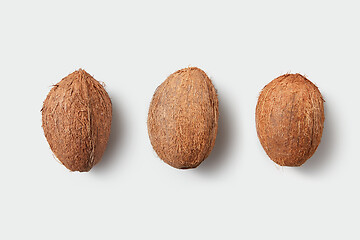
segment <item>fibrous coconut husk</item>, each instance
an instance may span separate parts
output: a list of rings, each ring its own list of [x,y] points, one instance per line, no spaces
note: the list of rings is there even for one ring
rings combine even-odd
[[[256,108],[256,123],[257,133],[261,144],[269,157],[276,163],[282,166],[300,166],[314,154],[321,140],[324,124],[324,112],[323,99],[321,93],[315,85],[305,77],[299,74],[285,74],[275,79],[263,88],[260,94]]]
[[[108,95],[103,86],[84,70],[80,69],[64,78],[52,88],[44,102],[42,110],[42,126],[47,140],[52,151],[65,167],[72,171],[86,172],[99,162],[105,150],[110,134],[112,115],[112,104]]]
[[[214,146],[217,133],[219,112],[218,111],[218,100],[216,91],[211,81],[203,70],[195,67],[189,67],[178,71],[170,75],[156,90],[154,94],[150,105],[147,122],[149,138],[154,149],[160,158],[168,164],[176,168],[182,169],[195,168],[209,155]]]

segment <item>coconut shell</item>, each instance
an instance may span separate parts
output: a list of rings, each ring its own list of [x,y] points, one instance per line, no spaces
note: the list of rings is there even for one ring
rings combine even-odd
[[[51,89],[47,97],[44,102],[42,110],[42,126],[47,140],[52,151],[65,167],[72,171],[86,172],[99,162],[106,148],[110,133],[112,116],[112,104],[108,95],[103,86],[84,70],[81,69],[72,73],[63,79]]]
[[[299,74],[285,74],[275,79],[265,86],[261,92],[256,107],[256,125],[258,137],[264,149],[269,157],[277,164],[283,166],[300,166],[314,154],[321,140],[324,124],[324,113],[323,98],[317,87],[305,77]]]
[[[190,67],[178,71],[170,75],[156,90],[154,94],[150,105],[147,124],[149,137],[152,145],[158,156],[166,163],[176,168],[182,169],[195,168],[209,155],[214,146],[217,133],[219,112],[218,111],[218,100],[216,91],[211,81],[203,70],[195,67]]]

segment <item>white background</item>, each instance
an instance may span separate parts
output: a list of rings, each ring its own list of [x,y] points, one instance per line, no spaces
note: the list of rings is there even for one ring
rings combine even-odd
[[[359,239],[359,220],[360,208],[359,108],[360,18],[358,1],[155,1],[0,1],[0,59],[1,103],[0,134],[0,239]],[[149,104],[156,87],[172,73],[189,65],[200,67],[209,75],[218,91],[220,104],[220,123],[215,148],[210,156],[195,170],[177,170],[163,163],[155,154],[148,139],[146,122]],[[106,83],[106,88],[113,102],[113,126],[107,150],[102,161],[88,173],[72,173],[56,161],[43,134],[40,109],[51,86],[78,68],[83,68],[98,80]],[[257,98],[260,91],[269,81],[287,72],[304,74],[319,87],[325,99],[326,120],[322,141],[315,155],[299,168],[280,168],[268,158],[257,139],[254,116]]]

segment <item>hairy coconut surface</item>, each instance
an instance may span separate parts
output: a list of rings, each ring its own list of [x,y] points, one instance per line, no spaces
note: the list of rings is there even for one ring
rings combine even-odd
[[[47,140],[51,149],[55,155],[63,164],[67,168],[72,171],[88,171],[96,164],[100,161],[106,147],[110,133],[112,116],[112,104],[108,95],[103,86],[84,70],[80,69],[64,78],[52,88],[44,102],[42,110],[42,126]]]
[[[300,166],[314,154],[320,142],[324,125],[324,115],[323,98],[317,87],[305,77],[299,74],[285,74],[275,79],[263,88],[260,94],[256,108],[256,125],[258,137],[264,149],[269,157],[276,163],[282,166]]]
[[[176,168],[185,169],[197,167],[210,153],[215,143],[218,125],[218,100],[216,91],[211,81],[203,70],[195,67],[190,67],[178,71],[170,75],[156,90],[154,94],[150,105],[147,122],[149,138],[154,149],[160,158],[168,164]]]

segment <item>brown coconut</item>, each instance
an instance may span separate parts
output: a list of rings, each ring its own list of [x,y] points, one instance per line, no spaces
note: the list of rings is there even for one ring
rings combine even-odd
[[[147,122],[149,138],[154,149],[160,158],[168,164],[176,168],[182,169],[195,168],[209,155],[214,146],[217,133],[219,112],[218,111],[218,100],[216,91],[211,81],[203,70],[195,67],[190,67],[178,71],[170,75],[156,90],[154,94],[150,105]]]
[[[256,125],[258,137],[264,149],[269,157],[276,163],[282,166],[300,166],[314,154],[320,142],[324,125],[324,115],[323,98],[317,87],[305,77],[299,74],[285,74],[275,79],[265,86],[261,92],[256,107]]]
[[[84,70],[81,69],[72,73],[63,79],[51,89],[47,97],[44,102],[42,110],[42,126],[47,140],[52,151],[65,167],[72,171],[86,172],[99,162],[104,152],[109,138],[112,118],[112,104],[108,95],[103,86]]]

